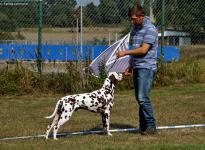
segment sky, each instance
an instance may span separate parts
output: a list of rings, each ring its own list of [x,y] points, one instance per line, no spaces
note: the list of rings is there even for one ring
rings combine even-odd
[[[96,5],[99,5],[99,0],[76,0],[78,5],[80,5],[82,1],[83,6],[85,6],[85,5],[90,3],[93,2],[95,6]]]

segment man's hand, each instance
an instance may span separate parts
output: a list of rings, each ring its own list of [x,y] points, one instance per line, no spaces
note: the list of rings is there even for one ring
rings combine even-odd
[[[118,51],[116,54],[118,58],[123,57],[127,55],[126,51]]]

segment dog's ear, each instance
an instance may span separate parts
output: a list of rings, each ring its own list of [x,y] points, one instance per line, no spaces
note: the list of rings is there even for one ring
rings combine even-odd
[[[116,84],[117,80],[118,79],[116,79],[114,74],[111,74],[109,77],[109,78],[114,85]]]

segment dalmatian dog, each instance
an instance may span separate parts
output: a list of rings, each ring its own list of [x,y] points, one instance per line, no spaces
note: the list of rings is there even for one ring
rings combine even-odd
[[[99,113],[101,113],[103,126],[104,131],[106,135],[112,135],[109,130],[110,124],[110,116],[111,110],[114,104],[114,90],[116,82],[122,80],[122,74],[119,74],[115,72],[110,72],[105,80],[103,85],[101,89],[88,93],[73,95],[66,96],[61,98],[57,103],[54,111],[52,115],[44,118],[54,118],[51,125],[48,126],[45,137],[48,139],[49,133],[53,127],[53,137],[56,141],[57,137],[56,139],[57,132],[60,127],[61,126],[70,119],[73,112],[79,109],[83,109],[88,110],[92,112]]]

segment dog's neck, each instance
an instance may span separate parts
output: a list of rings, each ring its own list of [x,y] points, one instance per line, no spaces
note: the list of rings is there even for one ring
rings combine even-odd
[[[110,90],[114,90],[115,86],[114,82],[113,84],[112,81],[108,78],[105,79],[105,80],[102,88],[106,88],[104,89],[109,88]]]

